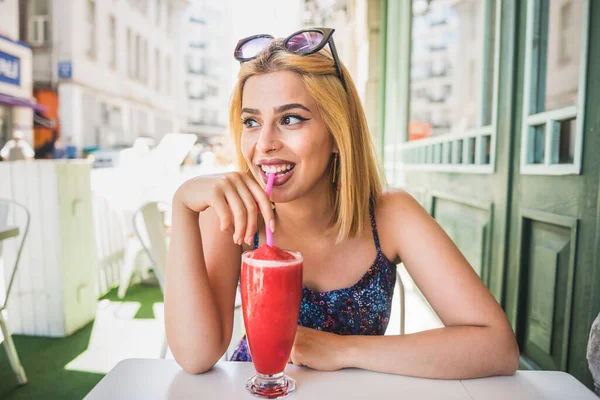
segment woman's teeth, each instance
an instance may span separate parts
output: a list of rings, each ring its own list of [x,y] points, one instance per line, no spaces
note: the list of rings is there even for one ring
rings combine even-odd
[[[293,165],[289,164],[285,165],[261,165],[261,169],[266,173],[269,174],[273,173],[282,175],[286,173],[293,168]]]

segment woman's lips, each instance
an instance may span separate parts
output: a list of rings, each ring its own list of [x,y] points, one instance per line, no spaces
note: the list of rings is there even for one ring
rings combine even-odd
[[[294,167],[286,173],[282,175],[276,174],[273,186],[278,186],[282,185],[288,181],[291,177],[295,171],[295,167]],[[260,173],[264,183],[266,184],[268,180],[268,175],[263,169],[259,167]]]

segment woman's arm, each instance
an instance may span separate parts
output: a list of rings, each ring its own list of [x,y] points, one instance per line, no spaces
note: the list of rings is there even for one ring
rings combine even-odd
[[[385,194],[378,208],[378,226],[380,235],[395,239],[387,242],[388,251],[397,252],[411,276],[444,324],[445,328],[398,336],[339,336],[306,329],[299,330],[294,347],[296,363],[328,369],[355,367],[383,372],[422,377],[454,379],[513,374],[517,368],[519,352],[513,332],[503,311],[463,256],[443,230],[411,196],[402,192]],[[325,357],[331,357],[331,363],[324,362]]]
[[[226,176],[197,178],[187,182],[179,188],[173,200],[173,220],[165,289],[165,326],[169,345],[176,360],[189,373],[201,373],[211,368],[225,352],[232,335],[234,302],[241,255],[240,237],[245,238],[256,229],[258,206],[267,218],[273,218],[270,202],[256,182],[250,182],[241,174],[234,173]]]

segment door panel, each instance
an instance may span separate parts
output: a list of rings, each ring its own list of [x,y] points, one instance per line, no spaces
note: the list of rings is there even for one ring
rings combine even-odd
[[[522,352],[532,367],[555,370],[566,370],[569,333],[573,295],[573,279],[575,267],[575,256],[577,244],[577,219],[530,210],[525,210],[522,216],[521,243],[520,251],[521,257],[521,285],[525,290],[522,307],[523,321],[518,327],[517,335],[522,345]]]
[[[432,198],[432,205],[431,214],[437,221],[465,256],[475,271],[486,284],[489,280],[489,263],[490,259],[492,208],[491,204],[480,203],[469,200],[434,192]]]

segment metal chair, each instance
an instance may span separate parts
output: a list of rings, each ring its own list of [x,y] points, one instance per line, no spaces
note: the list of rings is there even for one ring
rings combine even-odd
[[[20,242],[16,248],[16,254],[12,271],[5,272],[4,276],[8,278],[8,283],[3,301],[0,304],[0,326],[4,339],[3,343],[7,353],[10,365],[15,373],[19,385],[25,385],[28,381],[23,366],[22,366],[7,323],[4,317],[4,313],[17,270],[24,245],[29,230],[30,218],[30,213],[26,207],[12,200],[0,198],[0,232],[5,232],[5,237],[0,236],[0,259],[2,255],[2,241],[6,239],[21,236]],[[15,212],[10,213],[12,207],[15,211],[20,210],[24,218],[16,218]],[[10,215],[14,221],[20,221],[20,223],[15,222],[16,226],[8,225]]]
[[[399,288],[399,297],[398,302],[399,300],[400,316],[400,333],[401,335],[405,334],[405,311],[406,307],[405,302],[405,290],[404,285],[402,281],[400,273],[397,268],[396,277],[396,283]]]

